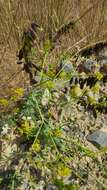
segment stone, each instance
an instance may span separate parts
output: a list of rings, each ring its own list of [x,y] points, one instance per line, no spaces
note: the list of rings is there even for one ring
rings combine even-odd
[[[101,128],[101,129],[96,131],[91,134],[90,133],[87,137],[87,140],[97,147],[98,148],[106,148],[107,146],[107,127],[105,127]]]
[[[52,184],[48,184],[48,187],[47,185],[46,190],[57,190],[56,186]]]
[[[67,73],[70,73],[74,71],[74,69],[73,64],[69,61],[71,60],[62,60],[60,63],[60,65],[61,69]]]
[[[78,70],[81,74],[83,72],[87,74],[91,72],[92,73],[96,70],[96,66],[97,62],[93,60],[89,59],[86,60],[82,63],[78,65]]]

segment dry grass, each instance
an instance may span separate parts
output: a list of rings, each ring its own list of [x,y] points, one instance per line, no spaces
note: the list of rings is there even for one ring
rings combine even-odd
[[[95,42],[99,40],[105,39],[107,35],[106,22],[107,24],[107,1],[105,0],[46,0],[16,0],[14,1],[8,0],[6,1],[0,1],[0,47],[1,51],[0,56],[0,68],[1,70],[0,75],[1,83],[4,83],[5,78],[9,78],[12,74],[14,70],[16,73],[17,67],[15,64],[15,60],[16,50],[20,47],[21,43],[21,37],[23,29],[27,26],[30,22],[35,21],[41,25],[44,29],[44,30],[40,37],[40,41],[44,42],[43,41],[48,38],[50,34],[53,35],[64,25],[71,21],[75,22],[73,29],[70,29],[68,33],[65,34],[60,37],[60,42],[54,52],[56,58],[59,53],[76,51],[88,44]],[[22,79],[22,86],[23,84],[23,78],[20,74],[20,79]],[[6,58],[7,53],[8,51],[7,62],[5,56]],[[10,58],[13,57],[13,59]],[[17,87],[17,82],[16,85]]]
[[[35,20],[40,24],[41,24],[44,29],[43,38],[47,36],[51,31],[53,35],[62,25],[63,25],[69,22],[70,21],[74,21],[78,19],[81,15],[84,15],[76,24],[74,30],[69,33],[71,33],[72,43],[76,42],[84,37],[89,35],[91,32],[92,36],[89,36],[87,40],[93,39],[93,34],[94,36],[94,40],[104,37],[102,35],[106,30],[105,26],[107,21],[107,1],[105,0],[85,0],[87,1],[81,0],[58,0],[60,1],[54,0],[21,0],[23,1],[18,0],[14,1],[8,0],[4,3],[2,0],[0,3],[0,23],[1,27],[0,34],[0,41],[4,46],[7,42],[7,38],[9,38],[8,40],[8,44],[11,48],[15,47],[15,44],[19,45],[21,32],[22,32],[24,27],[32,21]],[[90,7],[92,8],[88,11],[87,11]],[[85,16],[84,14],[86,11]],[[71,45],[73,44],[68,44]]]

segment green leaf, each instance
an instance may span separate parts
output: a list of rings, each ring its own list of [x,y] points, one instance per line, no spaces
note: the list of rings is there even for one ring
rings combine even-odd
[[[44,44],[44,52],[45,54],[48,53],[52,46],[51,42],[49,41],[51,40],[46,40]]]

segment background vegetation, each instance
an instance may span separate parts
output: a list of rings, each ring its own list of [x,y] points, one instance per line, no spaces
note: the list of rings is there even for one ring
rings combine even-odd
[[[44,30],[40,37],[42,43],[48,38],[50,34],[54,35],[59,28],[72,21],[76,24],[69,31],[68,33],[61,36],[60,43],[57,44],[54,56],[52,55],[53,59],[57,58],[57,54],[60,54],[65,51],[67,52],[78,51],[80,48],[92,43],[106,38],[107,30],[106,31],[107,15],[107,0],[95,0],[97,1],[91,0],[62,0],[56,1],[58,0],[35,0],[21,0],[23,1],[18,0],[14,1],[8,0],[6,1],[0,1],[0,72],[1,88],[5,86],[6,81],[8,81],[10,87],[21,85],[24,86],[26,83],[25,75],[20,72],[16,74],[19,68],[16,64],[16,51],[20,48],[21,44],[21,38],[23,29],[27,27],[30,22],[35,21],[41,25]],[[8,80],[15,74],[16,78],[14,82]],[[5,88],[4,90],[7,94],[8,90],[9,89]],[[6,93],[2,92],[0,93],[2,96]]]

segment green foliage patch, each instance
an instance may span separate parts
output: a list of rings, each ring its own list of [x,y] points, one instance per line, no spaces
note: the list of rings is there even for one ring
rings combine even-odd
[[[53,70],[53,75],[48,73],[52,72],[51,66],[47,74],[42,69],[42,80],[36,85],[38,86],[33,87],[29,94],[24,101],[21,106],[18,107],[18,112],[14,113],[7,117],[2,114],[1,119],[1,126],[2,142],[6,141],[7,142],[16,141],[17,150],[13,151],[12,146],[8,148],[10,152],[7,157],[3,152],[2,161],[2,169],[7,162],[6,169],[7,172],[9,168],[10,173],[8,177],[7,176],[9,182],[7,185],[7,189],[14,189],[19,187],[17,186],[23,187],[25,175],[28,186],[34,188],[43,179],[45,187],[48,184],[53,184],[57,190],[63,189],[66,190],[76,190],[80,188],[81,184],[84,184],[88,177],[87,171],[78,172],[75,166],[73,168],[73,164],[77,158],[82,159],[88,158],[91,162],[95,162],[99,153],[91,150],[85,146],[83,141],[76,137],[75,134],[73,137],[73,130],[77,132],[75,128],[77,126],[78,128],[78,121],[77,116],[79,115],[74,111],[78,110],[78,105],[82,105],[83,112],[87,109],[91,106],[91,109],[95,111],[96,115],[101,111],[97,108],[100,107],[101,110],[101,105],[106,106],[106,93],[101,91],[103,85],[102,78],[100,74],[96,76],[97,82],[90,87],[90,84],[84,83],[83,89],[81,88],[79,79],[83,78],[83,83],[88,78],[85,73],[84,76],[77,72],[75,66],[72,73],[63,69],[67,65],[66,60],[63,66],[56,75]],[[14,92],[17,94],[18,98],[22,96],[23,90],[18,89]],[[3,176],[1,180],[1,187],[3,187],[5,176]],[[16,181],[20,180],[21,176],[22,184],[16,183]],[[8,103],[2,100],[1,103],[6,105]],[[15,171],[13,175],[11,169],[13,167]],[[15,97],[10,100],[16,101]],[[13,134],[10,138],[8,133]],[[71,84],[71,78],[73,78],[73,82]],[[74,118],[71,113],[75,113]],[[71,182],[68,178],[72,178]],[[70,113],[69,110],[69,105],[70,107]],[[18,165],[18,168],[15,166]],[[12,177],[10,177],[11,173]]]

